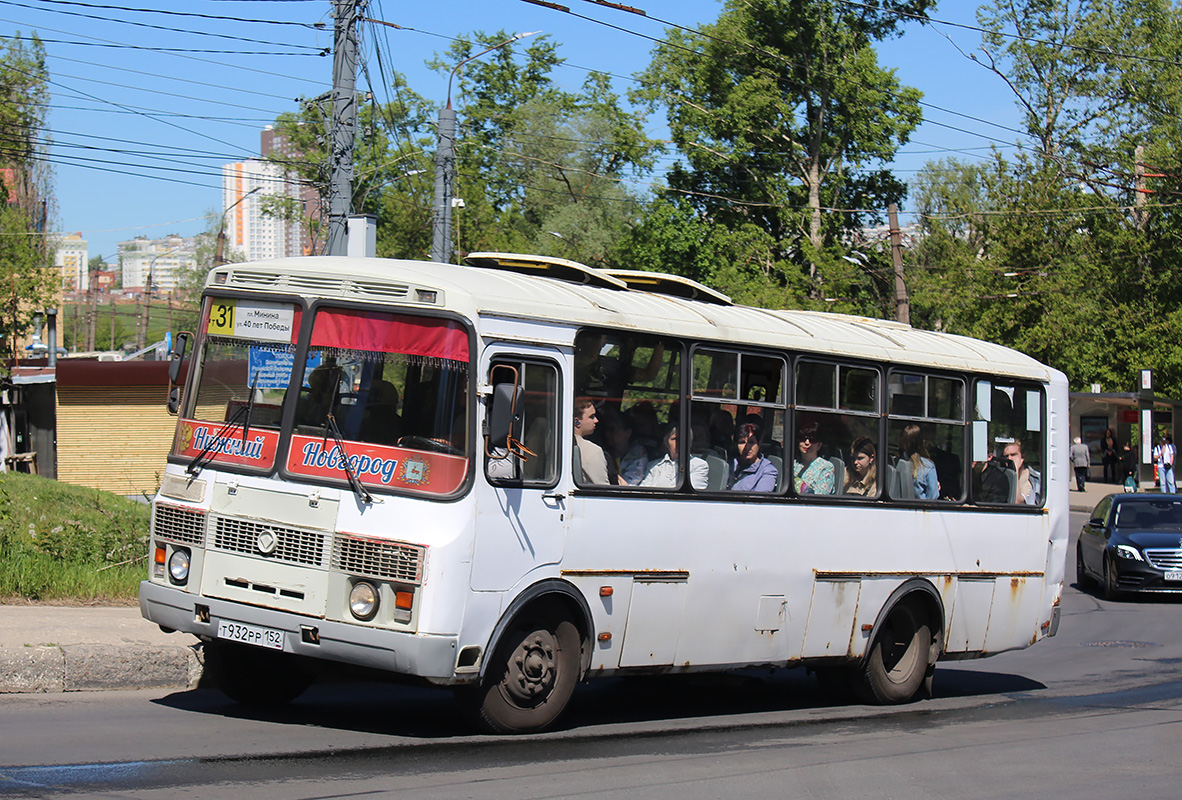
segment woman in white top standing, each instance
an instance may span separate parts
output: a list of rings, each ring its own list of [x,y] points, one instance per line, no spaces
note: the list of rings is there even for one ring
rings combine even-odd
[[[1166,493],[1177,493],[1174,471],[1174,463],[1176,451],[1169,434],[1163,436],[1159,444],[1154,448],[1153,455],[1158,470],[1161,492]]]

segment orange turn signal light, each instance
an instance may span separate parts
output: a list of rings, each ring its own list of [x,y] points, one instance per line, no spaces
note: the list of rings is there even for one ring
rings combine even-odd
[[[412,608],[413,602],[413,592],[403,590],[395,591],[395,606],[399,609],[408,610]]]
[[[166,547],[162,545],[157,545],[155,549],[154,558],[154,563],[163,565],[166,561]]]
[[[602,597],[609,597],[613,595],[614,590],[612,586],[601,586],[598,594]]]

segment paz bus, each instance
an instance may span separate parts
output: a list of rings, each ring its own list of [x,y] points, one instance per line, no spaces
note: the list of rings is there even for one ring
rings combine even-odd
[[[207,278],[198,331],[178,337],[170,367],[169,409],[179,413],[175,437],[152,509],[150,574],[139,589],[142,614],[163,628],[193,633],[204,642],[207,669],[228,696],[243,703],[280,704],[299,696],[325,661],[357,665],[455,690],[484,728],[499,732],[541,731],[557,719],[580,681],[597,676],[803,667],[869,703],[903,703],[929,693],[935,663],[1021,649],[1057,632],[1068,538],[1068,385],[1062,373],[999,345],[860,316],[744,307],[706,286],[671,275],[592,268],[559,258],[474,252],[463,265],[365,258],[311,257],[219,266]],[[762,476],[755,484],[738,478],[754,464]]]

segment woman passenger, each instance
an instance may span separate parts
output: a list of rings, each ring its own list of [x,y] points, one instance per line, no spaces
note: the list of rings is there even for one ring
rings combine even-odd
[[[869,437],[860,437],[854,441],[851,447],[852,465],[846,479],[844,494],[871,497],[878,496],[876,456],[876,447]]]
[[[835,472],[833,464],[826,459],[819,457],[822,442],[819,436],[819,425],[816,421],[802,425],[798,432],[798,457],[794,462],[794,485],[798,494],[835,494]]]
[[[736,491],[759,492],[771,492],[775,490],[778,474],[776,467],[761,454],[762,430],[758,424],[746,423],[738,427],[736,433],[736,441],[738,457],[733,461],[729,488]]]
[[[916,499],[933,500],[938,499],[940,488],[934,463],[929,456],[922,438],[922,433],[919,425],[912,423],[905,426],[900,437],[899,446],[903,458],[909,461],[913,480]]]

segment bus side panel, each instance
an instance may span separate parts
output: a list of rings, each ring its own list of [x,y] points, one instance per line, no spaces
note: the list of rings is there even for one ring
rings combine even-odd
[[[992,577],[961,576],[957,579],[953,606],[945,609],[949,616],[948,632],[945,639],[944,652],[949,653],[979,652],[983,649],[990,622],[996,579]]]

